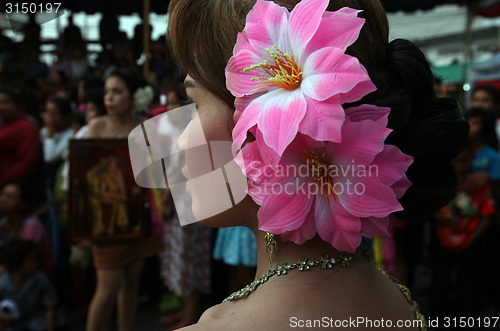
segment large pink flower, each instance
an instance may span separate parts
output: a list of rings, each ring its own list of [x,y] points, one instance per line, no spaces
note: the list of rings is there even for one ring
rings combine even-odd
[[[234,151],[240,148],[246,139],[248,131],[254,132],[257,126],[265,142],[274,152],[273,163],[277,163],[287,147],[300,131],[316,140],[339,142],[341,138],[341,129],[345,116],[341,104],[356,101],[376,89],[365,69],[356,58],[346,55],[345,50],[357,39],[365,20],[356,16],[360,12],[347,7],[335,12],[325,12],[329,0],[302,0],[291,12],[270,1],[258,0],[248,15],[245,28],[238,36],[233,55],[226,68],[227,87],[236,98],[236,125],[233,132]]]
[[[249,193],[261,207],[258,212],[259,229],[273,233],[282,235],[282,239],[301,244],[314,237],[318,233],[321,238],[340,250],[353,253],[360,244],[362,236],[371,237],[387,234],[387,217],[392,213],[403,209],[398,201],[411,184],[404,174],[412,161],[412,157],[403,154],[397,147],[383,143],[391,130],[387,128],[388,109],[367,105],[358,107],[345,110],[347,116],[342,128],[341,142],[318,142],[308,136],[299,133],[288,147],[277,165],[272,165],[272,150],[262,142],[261,132],[257,130],[256,141],[246,144],[236,159],[246,175],[250,180]]]

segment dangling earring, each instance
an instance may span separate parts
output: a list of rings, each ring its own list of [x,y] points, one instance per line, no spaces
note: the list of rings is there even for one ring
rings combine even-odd
[[[267,231],[265,235],[266,243],[266,250],[268,254],[270,265],[272,265],[275,260],[277,249],[277,244],[276,239],[274,234],[268,232]]]

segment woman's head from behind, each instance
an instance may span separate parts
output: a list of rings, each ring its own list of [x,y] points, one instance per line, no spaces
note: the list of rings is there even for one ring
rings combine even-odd
[[[456,177],[450,171],[452,167],[451,160],[460,150],[467,133],[467,127],[461,116],[461,111],[453,101],[437,101],[434,93],[433,76],[424,56],[413,43],[402,40],[397,40],[388,44],[388,25],[386,16],[380,1],[368,0],[349,1],[339,0],[328,3],[327,11],[333,12],[345,6],[362,12],[354,14],[353,10],[344,10],[342,14],[356,15],[365,19],[358,38],[347,48],[346,53],[357,58],[367,71],[377,90],[358,100],[363,96],[341,103],[344,109],[365,104],[391,108],[387,126],[393,130],[386,140],[386,144],[396,146],[404,153],[413,157],[413,163],[406,173],[413,185],[400,200],[401,204],[408,213],[427,213],[437,209],[453,197],[456,190]],[[245,20],[256,1],[221,1],[173,0],[170,5],[169,36],[174,56],[190,76],[186,79],[190,86],[186,91],[199,107],[209,100],[213,108],[218,107],[225,116],[218,122],[232,122],[235,98],[226,85],[226,68],[234,50],[241,52],[240,44],[235,47],[238,33],[245,27]],[[275,3],[291,11],[299,1],[277,1]],[[247,109],[247,94],[236,99],[237,108]],[[256,44],[260,42],[254,31],[253,37],[242,34],[238,40],[243,42],[254,37]],[[243,72],[266,64],[248,61],[248,65]],[[199,109],[199,115],[208,141],[206,127],[213,127],[209,123],[205,125],[202,118],[203,112]],[[254,139],[252,126],[249,125],[247,144]],[[323,32],[323,42],[334,38],[334,34]],[[280,50],[284,59],[289,49]],[[259,1],[262,8],[270,2]],[[243,112],[237,112],[235,118],[241,118]],[[254,199],[259,205],[264,200]],[[346,26],[346,30],[353,30],[352,26]],[[434,173],[429,174],[430,164]],[[276,131],[279,119],[275,119]],[[268,45],[270,50],[277,45]],[[245,60],[242,55],[240,60],[246,64]],[[302,54],[291,54],[297,58]],[[226,129],[231,130],[234,123]],[[318,125],[318,118],[314,125]]]

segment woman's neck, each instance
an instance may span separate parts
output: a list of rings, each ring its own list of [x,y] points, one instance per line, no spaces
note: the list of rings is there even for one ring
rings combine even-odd
[[[118,125],[123,126],[131,125],[134,121],[134,120],[131,113],[126,113],[122,114],[117,114],[109,115],[112,120]]]
[[[128,114],[116,115],[108,115],[111,120],[112,124],[114,128],[114,135],[118,138],[122,138],[128,136],[128,135],[131,131],[136,123],[134,119],[130,113],[126,113]]]
[[[325,255],[329,255],[331,257],[338,257],[342,252],[337,250],[330,244],[324,241],[318,236],[317,236],[301,245],[290,242],[282,242],[276,235],[277,249],[274,262],[270,265],[269,255],[266,249],[266,240],[265,232],[258,230],[254,231],[257,241],[257,268],[256,277],[259,277],[265,273],[270,269],[275,268],[279,265],[285,264],[291,264],[297,262],[297,260],[306,258],[310,260],[315,260]]]

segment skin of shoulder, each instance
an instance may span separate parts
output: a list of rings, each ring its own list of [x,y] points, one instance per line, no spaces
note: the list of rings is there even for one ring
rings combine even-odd
[[[218,331],[249,330],[248,326],[252,324],[251,320],[253,319],[252,312],[246,315],[250,320],[246,321],[239,316],[233,308],[231,303],[221,303],[206,310],[202,315],[197,323],[188,327],[181,329],[188,331]],[[260,329],[254,327],[254,330]]]
[[[203,314],[198,323],[182,330],[196,331],[201,330],[277,330],[294,329],[292,321],[299,321],[332,319],[346,320],[362,317],[372,320],[392,320],[395,326],[397,320],[414,320],[415,318],[408,302],[396,285],[386,276],[381,273],[368,263],[361,263],[357,266],[353,266],[354,272],[340,269],[336,272],[329,273],[321,270],[314,274],[291,273],[283,278],[273,278],[274,285],[269,281],[269,286],[256,291],[245,299],[219,304],[209,309]],[[380,329],[363,326],[362,330],[376,330]],[[307,328],[314,331],[325,328]],[[410,328],[406,330],[418,330]]]
[[[101,131],[105,126],[105,122],[103,119],[104,116],[100,117],[97,117],[93,119],[88,123],[88,127],[87,138],[95,138],[99,137],[99,131]]]
[[[109,136],[109,122],[110,122],[109,118],[106,114],[105,116],[100,116],[93,119],[89,122],[88,127],[87,138],[105,138]]]

